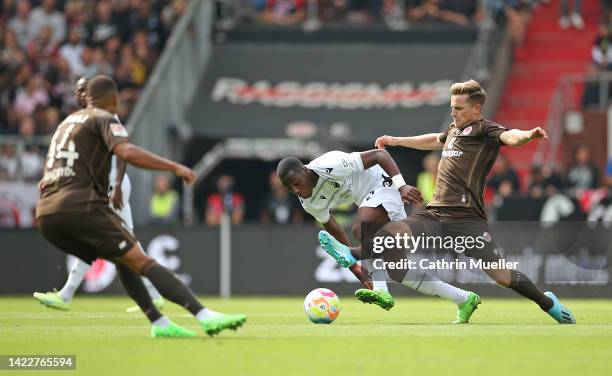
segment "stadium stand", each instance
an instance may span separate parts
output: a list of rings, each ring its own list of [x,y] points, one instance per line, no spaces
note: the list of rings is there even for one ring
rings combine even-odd
[[[164,118],[148,127],[135,127],[137,132],[153,134],[159,144],[168,134],[181,140],[172,147],[192,165],[228,137],[250,138],[265,137],[316,141],[324,148],[366,149],[377,134],[438,131],[447,123],[446,83],[470,77],[505,81],[504,91],[489,90],[493,109],[501,97],[494,119],[513,128],[525,128],[546,123],[559,77],[569,72],[586,74],[590,57],[596,70],[605,70],[598,63],[608,39],[606,24],[597,1],[583,2],[584,30],[561,30],[558,17],[560,2],[487,0],[482,2],[413,0],[399,1],[215,0],[215,17],[212,31],[213,51],[187,103],[185,115],[189,133]],[[122,104],[118,115],[126,122],[134,110],[178,19],[187,11],[188,1],[147,1],[24,0],[2,2],[0,72],[0,179],[11,184],[33,185],[40,176],[48,136],[62,117],[76,108],[72,95],[73,84],[78,76],[110,73],[120,85]],[[259,220],[261,204],[258,200],[271,192],[264,172],[273,170],[274,157],[257,155],[223,160],[196,190],[192,209],[203,224],[206,197],[215,191],[214,180],[225,173],[235,177],[238,190],[245,193],[246,221]],[[571,162],[531,166],[538,150],[529,145],[526,150],[506,151],[510,165],[517,171],[520,188],[503,195],[495,188],[488,189],[487,200],[495,210],[500,204],[499,196],[546,196],[567,187],[566,173]],[[489,29],[507,30],[513,47],[513,64],[507,81],[493,65],[503,36],[500,32],[481,42]],[[408,176],[417,177],[424,153],[393,150]],[[135,180],[142,188],[143,211],[135,202],[135,213],[145,213],[139,221],[145,224],[154,182],[135,174]],[[588,91],[582,82],[574,86],[573,107],[592,104]],[[283,98],[281,82],[301,82],[290,90],[291,98]],[[31,214],[20,213],[20,226],[28,226]],[[136,123],[152,123],[141,110]],[[159,89],[160,80],[153,81],[148,97]],[[575,49],[557,48],[569,40]],[[598,154],[595,160],[598,169],[604,166]],[[13,213],[18,206],[13,202],[6,213]],[[490,187],[504,186],[503,181],[494,183]],[[159,151],[156,143],[145,145]],[[484,54],[477,48],[485,44]]]
[[[40,178],[48,137],[62,118],[77,108],[73,95],[74,84],[79,77],[106,74],[114,76],[120,90],[121,106],[118,114],[121,119],[127,120],[174,24],[185,10],[186,1],[97,1],[75,0],[60,1],[50,0],[36,1],[3,1],[0,22],[1,51],[0,59],[0,179],[12,183],[17,181],[34,182]],[[32,223],[22,219],[19,225],[29,227]]]
[[[583,4],[583,15],[586,22],[584,30],[562,30],[559,24],[559,13],[558,2],[544,6],[540,6],[534,9],[526,33],[525,43],[514,48],[514,61],[495,120],[502,124],[507,124],[514,128],[525,129],[546,125],[550,104],[561,76],[570,73],[585,73],[588,66],[590,52],[601,13],[598,1],[588,1]],[[503,150],[518,170],[524,189],[537,145],[531,144],[520,150],[507,149]],[[583,88],[582,84],[574,87],[576,103],[574,107],[578,106]],[[570,44],[573,48],[559,48]]]

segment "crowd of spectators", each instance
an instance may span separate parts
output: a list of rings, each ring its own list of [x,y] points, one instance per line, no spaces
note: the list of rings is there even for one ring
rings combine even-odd
[[[612,10],[607,10],[603,19],[598,28],[598,32],[591,49],[591,65],[588,71],[588,75],[592,78],[586,84],[582,101],[583,106],[588,107],[596,107],[600,105],[600,100],[609,101],[612,97],[612,82],[603,82],[603,85],[607,85],[607,98],[600,98],[602,94],[600,84],[597,79],[601,73],[612,73]]]
[[[37,137],[51,134],[61,119],[77,108],[73,93],[75,83],[78,77],[105,74],[114,77],[120,91],[121,105],[117,114],[122,120],[126,120],[163,47],[170,30],[185,8],[185,0],[131,0],[127,1],[111,0],[57,0],[2,0],[0,8],[0,135],[20,135],[26,142],[26,154],[15,152],[15,145],[4,143],[0,145],[0,178],[15,178],[18,163],[27,168],[23,173],[26,179],[39,177],[43,150],[39,147],[47,144],[46,140],[36,141]]]
[[[493,207],[501,205],[506,197],[528,197],[537,199],[550,197],[558,193],[562,193],[579,198],[584,195],[591,195],[593,191],[612,192],[612,159],[602,171],[592,160],[589,149],[585,146],[578,146],[574,152],[572,162],[563,170],[547,165],[539,165],[533,166],[528,177],[523,181],[508,161],[503,155],[499,156],[486,183],[486,201]]]
[[[394,21],[400,19],[415,23],[430,22],[442,22],[466,26],[474,24],[479,20],[481,15],[478,0],[234,0],[231,4],[226,1],[219,2],[220,11],[222,15],[232,14],[241,22],[257,22],[276,25],[291,25],[300,23],[306,20],[310,13],[315,15],[320,22],[327,23],[344,22],[354,24],[364,24],[382,21]]]
[[[546,6],[551,4],[551,0],[378,0],[218,0],[220,18],[233,16],[240,22],[258,22],[276,25],[291,25],[300,23],[313,16],[323,23],[345,22],[355,24],[361,24],[402,19],[410,23],[440,22],[467,26],[479,23],[483,18],[485,12],[489,13],[496,21],[508,24],[513,40],[517,41],[521,40],[532,8],[542,5]],[[559,5],[559,27],[564,30],[573,27],[581,31],[585,26],[581,10],[581,0],[560,0]],[[602,0],[603,8],[607,9],[609,0]]]
[[[20,194],[41,177],[48,139],[63,117],[78,108],[73,93],[78,77],[106,74],[115,77],[120,93],[119,117],[125,122],[173,27],[186,8],[187,0],[1,0],[0,5],[0,180],[5,188],[12,185],[12,192]],[[6,196],[0,200],[0,223],[15,223],[28,227],[31,215]]]

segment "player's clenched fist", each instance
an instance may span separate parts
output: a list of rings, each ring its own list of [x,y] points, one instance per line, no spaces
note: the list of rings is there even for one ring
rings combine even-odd
[[[195,182],[197,177],[195,172],[191,169],[183,165],[179,164],[177,164],[174,171],[176,175],[177,176],[183,179],[183,180],[186,184],[191,185]]]
[[[531,140],[538,139],[548,139],[547,135],[544,129],[540,127],[533,128],[535,129],[530,130],[530,134],[529,137]]]
[[[379,149],[383,149],[387,146],[393,146],[393,142],[395,138],[396,137],[384,135],[382,136],[377,138],[375,142],[375,147]]]
[[[423,199],[420,191],[416,188],[412,186],[408,185],[403,185],[403,186],[399,188],[400,195],[402,199],[402,201],[409,203],[413,203],[417,204],[423,202]]]

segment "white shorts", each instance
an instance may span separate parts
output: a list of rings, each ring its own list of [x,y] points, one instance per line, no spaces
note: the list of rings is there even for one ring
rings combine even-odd
[[[384,180],[380,180],[375,187],[372,193],[368,193],[358,207],[377,207],[381,205],[387,211],[389,219],[392,221],[399,221],[407,218],[407,216],[404,208],[404,204],[398,190],[392,187],[385,187],[383,184]]]
[[[131,183],[127,174],[125,174],[121,185],[123,206],[121,210],[116,210],[110,206],[113,210],[122,220],[130,231],[133,232],[134,228],[131,208],[129,202],[130,197],[131,193]]]

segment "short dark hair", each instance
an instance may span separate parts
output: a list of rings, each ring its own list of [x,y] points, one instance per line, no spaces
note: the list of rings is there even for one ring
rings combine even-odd
[[[299,174],[304,166],[302,162],[298,159],[293,157],[286,157],[280,161],[277,167],[277,172],[279,180],[283,182],[291,176],[295,174]]]
[[[87,85],[86,93],[89,98],[93,101],[104,101],[117,94],[118,90],[115,81],[111,78],[107,76],[103,75],[98,75],[88,80]]]
[[[89,79],[89,77],[87,76],[82,76],[78,78],[75,85],[81,85],[85,86],[85,90],[86,89]]]

